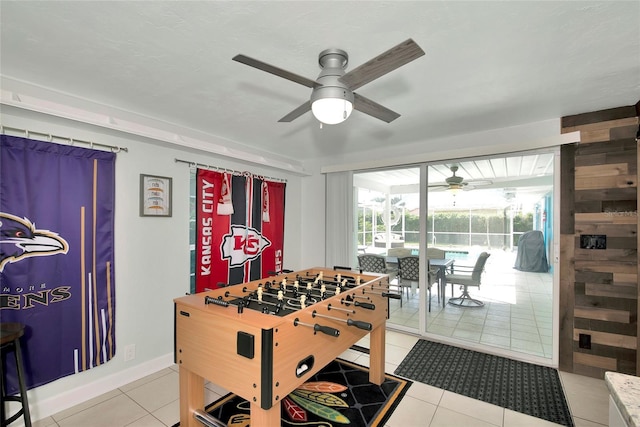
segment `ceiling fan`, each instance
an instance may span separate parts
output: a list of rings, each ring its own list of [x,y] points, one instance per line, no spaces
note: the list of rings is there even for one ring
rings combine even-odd
[[[466,182],[462,176],[455,175],[459,168],[456,164],[449,167],[453,175],[445,179],[445,184],[436,184],[427,186],[430,188],[445,188],[452,191],[459,191],[470,184],[474,187],[484,185],[489,185],[493,182],[486,180],[479,180],[468,182]]]
[[[401,115],[353,91],[358,88],[426,54],[412,39],[408,39],[356,68],[345,73],[348,62],[348,55],[345,51],[338,49],[328,49],[321,52],[318,59],[321,71],[315,81],[241,54],[234,56],[233,60],[308,87],[312,89],[310,100],[304,103],[280,119],[279,122],[290,122],[311,110],[321,123],[336,124],[346,120],[354,109],[389,123]]]

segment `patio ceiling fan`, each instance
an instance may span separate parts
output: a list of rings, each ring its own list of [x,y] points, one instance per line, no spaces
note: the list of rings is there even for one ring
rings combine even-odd
[[[328,49],[321,52],[318,59],[321,71],[318,77],[314,80],[293,73],[241,54],[234,56],[233,60],[308,87],[312,89],[310,99],[280,119],[279,122],[290,122],[311,110],[320,123],[335,124],[345,121],[354,109],[388,123],[398,118],[399,114],[359,94],[354,92],[358,88],[426,54],[411,38],[406,40],[350,71],[345,73],[348,62],[348,54],[340,49]]]
[[[445,183],[441,184],[435,184],[427,186],[430,188],[444,188],[447,190],[454,192],[460,191],[464,189],[471,184],[471,188],[478,186],[487,185],[492,184],[492,181],[487,180],[483,180],[465,181],[464,177],[455,175],[459,168],[457,165],[453,165],[448,168],[452,171],[452,176],[446,178]]]

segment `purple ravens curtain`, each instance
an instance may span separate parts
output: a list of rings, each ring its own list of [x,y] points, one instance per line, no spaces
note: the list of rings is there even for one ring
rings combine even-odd
[[[115,353],[114,213],[115,153],[0,135],[0,305],[2,322],[18,322],[27,326],[22,342],[28,388],[33,388],[65,376],[101,365],[111,359]],[[18,390],[13,357],[7,357],[8,392],[13,394]]]

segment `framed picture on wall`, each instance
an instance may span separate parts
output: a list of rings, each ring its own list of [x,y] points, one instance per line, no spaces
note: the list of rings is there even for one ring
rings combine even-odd
[[[172,217],[172,178],[152,175],[140,174],[140,216]]]

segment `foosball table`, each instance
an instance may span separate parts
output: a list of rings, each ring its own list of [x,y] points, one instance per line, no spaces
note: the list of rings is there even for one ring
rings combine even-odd
[[[379,385],[383,382],[385,373],[385,324],[388,317],[388,298],[399,298],[400,294],[389,292],[389,275],[317,267],[190,295],[175,299],[175,356],[180,378],[180,426],[193,427],[202,425],[221,425],[204,412],[204,379],[208,380],[245,399],[250,403],[251,426],[279,426],[281,422],[281,400],[342,353],[365,336],[370,333],[370,352],[369,381]]]

